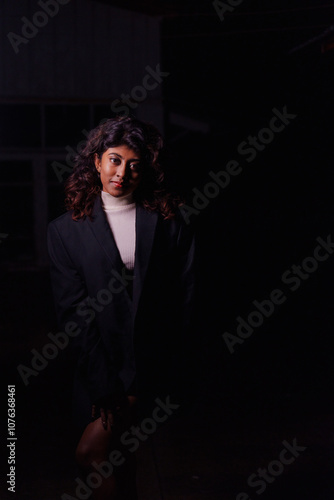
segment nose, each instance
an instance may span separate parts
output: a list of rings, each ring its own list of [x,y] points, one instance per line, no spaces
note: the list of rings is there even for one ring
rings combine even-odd
[[[126,163],[124,162],[122,162],[118,167],[117,169],[116,176],[121,179],[125,177],[126,173]]]

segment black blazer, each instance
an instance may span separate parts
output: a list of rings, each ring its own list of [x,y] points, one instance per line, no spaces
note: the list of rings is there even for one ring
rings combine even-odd
[[[69,211],[49,224],[48,233],[51,278],[58,320],[60,328],[71,336],[76,359],[75,398],[79,411],[89,421],[91,404],[100,397],[133,390],[135,384],[141,396],[148,395],[153,397],[173,392],[182,382],[182,373],[188,348],[194,293],[194,236],[192,230],[179,217],[166,221],[157,212],[148,212],[137,204],[136,213],[136,236],[135,265],[133,277],[126,269],[122,261],[102,206],[101,199],[97,196],[92,217],[74,221]]]

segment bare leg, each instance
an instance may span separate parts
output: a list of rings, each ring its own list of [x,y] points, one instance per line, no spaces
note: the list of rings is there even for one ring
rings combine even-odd
[[[125,459],[125,463],[120,466],[113,466],[110,462],[109,455],[113,450],[117,450],[121,451],[122,446],[119,439],[123,432],[130,427],[134,420],[134,414],[133,409],[135,398],[129,398],[130,406],[123,411],[122,416],[112,428],[108,425],[106,430],[102,424],[101,417],[97,419],[88,425],[82,435],[76,450],[76,459],[78,464],[85,474],[98,471],[94,468],[93,463],[100,464],[106,461],[108,465],[105,464],[104,474],[99,474],[102,482],[101,485],[93,490],[93,500],[136,500],[135,471],[135,459],[134,455],[125,450],[122,454]]]
[[[108,427],[107,431],[102,427],[101,417],[88,425],[82,435],[76,450],[76,459],[79,466],[86,475],[97,470],[92,466],[93,462],[100,464],[101,462],[108,461],[109,450],[112,446],[113,431]],[[113,473],[106,478],[102,477],[102,485],[94,490],[93,495],[94,500],[112,500],[117,498],[116,493],[116,481]]]

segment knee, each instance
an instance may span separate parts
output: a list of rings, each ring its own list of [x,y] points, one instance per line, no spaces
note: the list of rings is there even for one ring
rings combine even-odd
[[[93,443],[81,440],[78,445],[75,452],[75,459],[77,464],[80,468],[85,470],[89,470],[93,461],[99,459],[97,451],[94,447]]]

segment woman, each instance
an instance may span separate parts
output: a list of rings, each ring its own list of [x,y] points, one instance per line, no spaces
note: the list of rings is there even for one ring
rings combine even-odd
[[[67,212],[49,225],[48,244],[51,263],[51,277],[58,319],[61,327],[72,334],[76,363],[74,386],[75,419],[81,434],[76,453],[77,462],[85,474],[94,473],[108,461],[112,449],[122,450],[122,459],[112,474],[95,475],[96,485],[90,485],[95,499],[136,499],[133,454],[120,438],[133,422],[138,399],[143,413],[148,417],[157,397],[177,398],[184,389],[184,381],[187,370],[188,337],[194,290],[194,240],[192,232],[179,215],[179,199],[166,191],[161,161],[163,142],[160,134],[154,127],[131,118],[119,118],[108,120],[90,132],[85,148],[78,155],[74,169],[67,182],[65,191]]]

